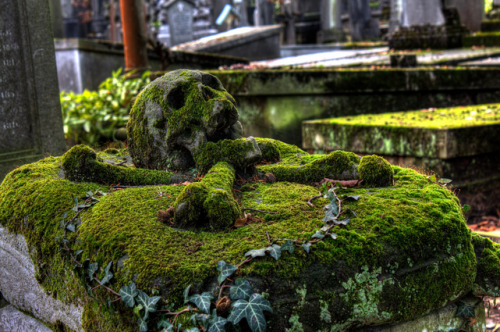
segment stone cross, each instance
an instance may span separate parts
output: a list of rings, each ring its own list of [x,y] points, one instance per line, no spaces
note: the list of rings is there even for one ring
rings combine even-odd
[[[57,77],[53,39],[52,24],[50,17],[48,0],[0,0],[0,182],[8,171],[24,163],[31,162],[41,158],[46,154],[62,154],[65,150],[65,146]]]
[[[194,39],[193,24],[194,9],[195,7],[193,2],[188,0],[170,0],[165,6],[167,13],[168,21],[170,32],[170,46],[172,46],[191,41]]]

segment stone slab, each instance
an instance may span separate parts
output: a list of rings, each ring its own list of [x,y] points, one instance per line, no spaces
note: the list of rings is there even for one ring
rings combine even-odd
[[[497,109],[498,105],[483,105],[475,107],[459,109],[432,109],[410,112],[388,113],[380,115],[368,115],[309,121],[305,121],[302,128],[303,144],[304,149],[324,150],[328,151],[341,149],[359,153],[446,159],[472,156],[500,151],[500,113]]]
[[[23,313],[12,306],[10,305],[0,309],[0,331],[5,332],[24,332],[28,331],[33,332],[49,332],[53,331],[43,324],[43,323],[36,319]]]
[[[178,45],[172,48],[174,50],[179,50],[220,54],[246,58],[250,60],[257,60],[277,58],[280,56],[280,39],[281,25],[270,25],[272,26],[248,27],[244,27],[231,30],[225,32],[210,36],[191,42]]]
[[[24,163],[40,159],[46,154],[59,154],[65,151],[65,146],[54,55],[52,27],[50,20],[49,5],[47,0],[31,1],[0,1],[0,134],[0,181],[7,172]]]
[[[82,318],[83,308],[66,304],[58,300],[47,294],[43,288],[38,284],[36,277],[36,270],[29,253],[28,245],[25,239],[22,235],[10,232],[0,224],[0,267],[0,291],[3,297],[11,304],[17,308],[30,313],[36,318],[48,323],[55,324],[61,322],[68,327],[75,331],[83,331],[82,326]]]

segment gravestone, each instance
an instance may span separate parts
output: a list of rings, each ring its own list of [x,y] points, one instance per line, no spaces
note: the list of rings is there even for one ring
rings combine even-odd
[[[191,41],[194,39],[193,27],[194,5],[193,1],[183,0],[170,0],[165,6],[167,13],[168,20],[170,31],[170,45],[172,46]]]
[[[481,23],[483,19],[484,11],[484,1],[457,0],[446,0],[444,5],[448,8],[456,8],[459,14],[460,19],[461,23],[467,27],[470,31],[475,32],[479,31],[481,27]]]
[[[389,46],[394,49],[426,49],[430,48],[439,49],[457,48],[462,46],[462,40],[467,30],[460,22],[458,18],[458,9],[449,7],[442,8],[442,0],[424,0],[420,1],[402,0],[394,0],[392,3],[393,14],[391,16],[391,24],[389,36]]]
[[[379,25],[378,20],[372,18],[371,13],[370,4],[370,0],[353,0],[348,2],[349,20],[349,26],[351,37],[353,41],[357,41],[369,39],[376,39],[379,35]]]
[[[47,0],[21,0],[17,1],[1,0],[0,6],[0,180],[4,177],[7,172],[24,163],[33,161],[41,158],[46,154],[61,154],[65,149],[55,61],[53,39],[49,8]]]
[[[407,0],[403,0],[403,8],[402,21],[401,23],[403,27],[420,26],[430,25],[433,26],[439,26],[444,25],[445,21],[442,11],[441,4],[441,0],[425,0],[417,1]]]
[[[345,40],[345,35],[342,28],[341,15],[341,0],[323,0],[321,3],[321,30],[318,34],[318,40],[320,43],[333,42],[337,42]]]

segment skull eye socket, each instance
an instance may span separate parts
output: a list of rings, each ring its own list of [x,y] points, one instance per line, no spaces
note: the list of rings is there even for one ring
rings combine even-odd
[[[169,92],[167,96],[167,101],[170,106],[174,109],[178,109],[182,108],[185,104],[185,94],[182,88],[180,87],[176,87]]]
[[[215,76],[207,74],[203,74],[202,77],[202,84],[217,90],[222,90],[221,84],[217,78]]]

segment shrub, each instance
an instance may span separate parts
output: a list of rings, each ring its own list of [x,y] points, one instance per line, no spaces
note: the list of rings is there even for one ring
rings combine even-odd
[[[122,70],[120,69],[112,73],[112,76],[100,84],[98,91],[93,91],[85,90],[82,94],[78,94],[62,91],[60,96],[64,126],[65,138],[73,144],[78,144],[99,145],[111,141],[116,140],[116,131],[121,128],[125,127],[129,117],[129,112],[130,106],[134,99],[144,86],[149,83],[149,72],[145,72],[141,77],[130,79],[130,74],[122,74]]]

